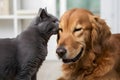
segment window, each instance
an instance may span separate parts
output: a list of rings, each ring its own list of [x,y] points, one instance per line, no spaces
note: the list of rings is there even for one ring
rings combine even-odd
[[[84,8],[89,10],[96,14],[99,14],[100,12],[100,0],[67,0],[67,9],[76,8],[74,7],[80,8]]]
[[[57,5],[57,15],[60,15],[58,14],[62,15],[64,12],[64,11],[74,8],[84,8],[89,10],[95,14],[98,15],[100,15],[100,0],[58,0],[56,1]],[[64,5],[64,9],[63,7]],[[62,9],[61,10],[61,8],[62,8]]]

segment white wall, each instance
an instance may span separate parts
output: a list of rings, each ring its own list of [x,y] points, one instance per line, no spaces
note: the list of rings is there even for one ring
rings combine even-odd
[[[31,10],[35,10],[36,11],[40,9],[38,8],[43,8],[47,7],[47,10],[54,15],[56,15],[56,0],[34,0],[36,1],[30,0],[20,0],[21,2],[21,6],[20,4],[21,8],[22,9]]]
[[[64,15],[63,14],[67,9],[67,1],[65,0],[60,0],[60,16]]]
[[[101,0],[101,10],[100,8],[101,13],[100,13],[102,18],[105,19],[109,26],[110,26],[112,33],[120,33],[120,7],[119,3],[120,5],[120,0]]]

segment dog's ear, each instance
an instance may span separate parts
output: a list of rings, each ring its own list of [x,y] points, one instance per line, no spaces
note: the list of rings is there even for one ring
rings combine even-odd
[[[46,8],[44,9],[40,8],[38,14],[38,16],[42,19],[46,18],[47,17],[48,17],[47,9]]]
[[[98,53],[98,52],[101,53],[101,47],[102,49],[101,45],[102,47],[104,43],[111,35],[110,28],[109,27],[104,20],[99,18],[100,17],[95,16],[91,16],[91,19],[90,20],[92,24],[91,38],[92,40],[91,39],[92,43],[93,44],[91,44],[94,51]]]

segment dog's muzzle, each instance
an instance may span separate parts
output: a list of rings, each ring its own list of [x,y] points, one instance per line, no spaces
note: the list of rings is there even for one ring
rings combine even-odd
[[[67,59],[66,56],[67,50],[63,47],[59,47],[58,49],[57,47],[56,53],[58,54],[59,58],[61,58],[64,63],[77,62],[75,61],[79,60],[82,55],[84,49],[82,47],[81,49],[78,55],[77,54],[74,58],[70,59]]]

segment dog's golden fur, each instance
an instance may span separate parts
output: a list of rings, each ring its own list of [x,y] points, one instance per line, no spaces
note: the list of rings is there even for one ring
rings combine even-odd
[[[61,17],[59,27],[60,28],[58,36],[58,47],[63,46],[67,50],[66,57],[68,59],[74,58],[77,54],[78,56],[79,50],[80,52],[82,47],[83,49],[83,51],[78,61],[67,63],[63,63],[62,67],[63,75],[57,80],[120,80],[120,34],[111,34],[109,27],[104,20],[96,16],[89,11],[88,10],[75,8],[75,9],[70,10],[66,11],[64,15]]]

